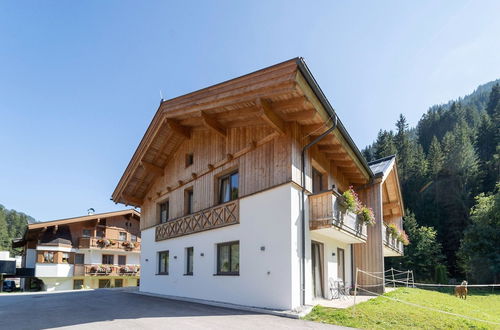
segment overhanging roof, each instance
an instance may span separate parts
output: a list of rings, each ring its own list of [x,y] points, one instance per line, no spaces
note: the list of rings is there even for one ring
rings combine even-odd
[[[134,209],[128,209],[126,210],[118,211],[96,214],[88,215],[77,217],[55,220],[51,221],[39,222],[27,225],[29,230],[33,229],[42,228],[59,225],[63,225],[80,222],[100,219],[129,215],[135,216],[140,220],[140,213]]]
[[[205,127],[223,136],[227,128],[269,124],[279,130],[281,122],[295,121],[309,131],[310,135],[320,134],[332,124],[331,118],[337,115],[319,87],[302,58],[295,58],[228,81],[162,102],[112,195],[112,200],[118,203],[140,206],[156,177],[162,175],[170,156],[176,151],[183,142],[190,138],[191,131],[196,128]],[[337,123],[338,130],[334,130],[330,137],[332,145],[340,146],[341,156],[354,161],[355,167],[346,169],[346,176],[361,183],[369,180],[374,175],[340,120]],[[331,157],[339,156],[339,152],[332,152]]]

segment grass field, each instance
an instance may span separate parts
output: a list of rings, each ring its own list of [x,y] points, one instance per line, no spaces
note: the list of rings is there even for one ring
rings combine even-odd
[[[441,292],[410,288],[400,288],[385,294],[385,296],[420,305],[448,312],[497,323],[495,324],[470,320],[425,309],[408,305],[403,303],[379,297],[357,305],[355,312],[352,308],[344,309],[336,309],[317,306],[304,319],[320,322],[367,329],[405,329],[409,328],[430,329],[500,329],[500,294],[493,294],[487,291],[472,290],[472,294],[464,300],[455,297],[449,292]]]

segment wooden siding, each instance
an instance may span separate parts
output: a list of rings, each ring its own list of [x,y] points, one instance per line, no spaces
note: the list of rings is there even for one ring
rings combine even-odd
[[[197,212],[214,206],[218,204],[218,177],[236,170],[239,174],[239,197],[243,197],[268,188],[287,182],[291,180],[290,155],[290,137],[286,135],[276,135],[274,131],[267,126],[256,126],[250,127],[228,129],[227,142],[217,134],[212,131],[205,129],[194,130],[190,139],[185,141],[174,154],[166,166],[164,175],[157,178],[148,193],[141,210],[141,228],[149,228],[159,223],[158,203],[169,200],[169,218],[177,218],[185,215],[184,204],[184,191],[189,188],[193,188],[194,200],[193,212]],[[195,162],[190,167],[185,167],[185,155],[192,152]]]
[[[360,198],[367,206],[372,208],[375,216],[375,224],[367,227],[367,239],[365,244],[354,244],[354,270],[356,267],[362,270],[370,272],[378,272],[378,274],[383,274],[384,268],[383,243],[383,219],[382,196],[382,185],[379,181],[368,188],[358,192]],[[365,285],[370,286],[369,290],[379,293],[383,292],[384,281],[364,274],[358,274],[358,284],[362,286]],[[379,285],[379,287],[373,287],[373,285]]]

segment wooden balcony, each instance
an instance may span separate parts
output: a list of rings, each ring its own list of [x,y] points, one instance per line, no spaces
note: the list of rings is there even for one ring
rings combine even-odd
[[[331,190],[308,196],[310,217],[309,226],[311,231],[317,231],[327,236],[346,243],[358,243],[365,242],[367,237],[367,229],[365,224],[359,219],[357,215],[349,211],[342,205],[339,194]]]
[[[156,241],[159,241],[190,234],[223,227],[240,223],[239,222],[239,199],[222,204],[182,217],[170,220],[167,222],[156,226],[156,232],[155,237]]]
[[[74,265],[74,276],[140,276],[140,265],[98,265],[86,264],[84,265]]]
[[[386,224],[384,222],[383,230],[384,252],[384,256],[402,256],[403,254],[403,243],[401,242],[391,235]]]
[[[111,250],[132,251],[140,252],[141,245],[140,242],[135,242],[115,240],[111,239],[94,237],[80,237],[79,240],[78,248],[83,249],[107,249]]]

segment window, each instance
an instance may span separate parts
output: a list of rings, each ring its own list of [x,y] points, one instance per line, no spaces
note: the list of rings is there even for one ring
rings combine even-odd
[[[74,280],[73,281],[73,289],[75,290],[79,289],[83,289],[84,284],[84,280],[82,279],[76,279]]]
[[[323,187],[322,182],[323,184],[323,175],[320,171],[316,170],[313,166],[312,171],[313,193],[317,193],[322,191]]]
[[[118,265],[126,265],[126,256],[124,255],[119,255],[118,258]]]
[[[133,242],[137,242],[137,236],[132,234],[131,235],[131,241]]]
[[[338,278],[344,282],[345,284],[345,253],[344,249],[338,248],[337,249],[337,255],[338,261],[337,259],[338,274]]]
[[[111,286],[111,281],[108,279],[99,279],[98,284],[98,288],[110,288]]]
[[[91,230],[89,229],[84,229],[83,228],[82,237],[91,237]]]
[[[116,279],[115,278],[114,283],[115,288],[122,287],[123,287],[123,279]]]
[[[194,160],[194,156],[193,153],[188,153],[187,155],[186,153],[185,163],[185,167],[188,167],[193,164]]]
[[[84,264],[84,254],[80,254],[79,253],[75,254],[75,264]]]
[[[168,269],[169,255],[169,251],[163,251],[158,253],[158,274],[161,275],[168,275]]]
[[[164,223],[168,221],[169,215],[169,202],[168,200],[160,204],[160,223]]]
[[[114,264],[114,256],[112,255],[104,255],[103,253],[102,258],[102,264],[110,265]]]
[[[43,262],[46,263],[54,263],[54,252],[48,251],[44,251],[43,254]]]
[[[125,232],[119,232],[119,240],[124,241],[128,240],[127,239],[127,233]]]
[[[190,248],[186,248],[186,275],[193,275],[193,264],[194,248],[192,247],[188,247]]]
[[[103,229],[97,229],[96,231],[96,235],[98,238],[102,238],[106,235],[105,234]]]
[[[234,242],[222,243],[217,245],[217,275],[239,275],[239,241]]]
[[[69,263],[69,259],[70,257],[69,253],[63,252],[62,255],[62,263]]]
[[[185,214],[190,214],[192,213],[194,208],[193,207],[194,200],[193,199],[193,189],[191,188],[185,190]]]
[[[224,203],[238,198],[239,176],[238,172],[235,172],[228,175],[224,176],[220,178],[220,185],[219,202]]]

